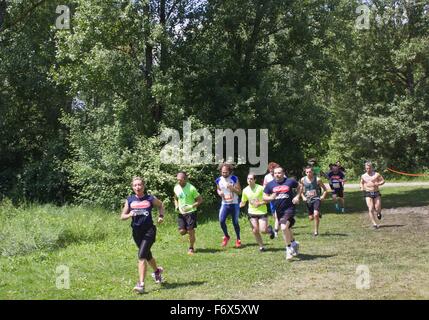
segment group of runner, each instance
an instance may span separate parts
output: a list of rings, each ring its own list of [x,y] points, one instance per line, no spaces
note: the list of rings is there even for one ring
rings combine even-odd
[[[291,259],[299,254],[299,243],[295,240],[292,228],[295,224],[296,206],[302,199],[307,205],[309,218],[314,221],[314,236],[319,235],[319,226],[322,215],[320,209],[321,202],[328,196],[328,190],[319,176],[324,176],[328,178],[337,212],[344,212],[344,189],[345,175],[339,163],[333,164],[329,172],[325,175],[318,167],[315,161],[309,161],[309,165],[304,170],[305,175],[299,182],[293,178],[287,176],[283,167],[276,163],[271,162],[268,167],[268,174],[264,177],[263,186],[257,184],[255,174],[251,173],[247,175],[247,186],[242,190],[238,177],[233,174],[233,168],[231,164],[225,163],[220,166],[220,176],[215,180],[217,193],[222,199],[219,211],[219,218],[220,226],[224,235],[220,245],[225,248],[230,240],[226,220],[230,214],[236,237],[235,248],[241,247],[240,228],[239,221],[240,209],[248,205],[248,216],[254,236],[261,252],[266,251],[262,238],[261,233],[269,235],[272,240],[281,231],[285,245],[286,260]],[[148,264],[153,268],[152,276],[157,283],[162,283],[163,268],[158,266],[151,252],[151,248],[156,239],[156,227],[153,221],[152,212],[153,206],[158,209],[158,223],[162,223],[164,218],[164,204],[154,196],[146,193],[144,180],[140,177],[134,177],[131,184],[134,194],[128,197],[124,205],[121,216],[123,220],[132,219],[131,225],[133,238],[138,248],[138,264],[139,280],[134,290],[139,293],[144,293],[144,283]],[[197,218],[196,211],[203,201],[202,197],[194,186],[190,183],[186,172],[181,171],[176,175],[177,183],[174,188],[174,199],[175,207],[178,214],[177,219],[179,234],[184,235],[188,234],[189,240],[188,254],[192,256],[195,252],[195,229],[197,225]],[[366,162],[365,167],[366,172],[361,178],[360,187],[364,194],[368,206],[370,219],[376,229],[380,228],[374,217],[381,219],[381,201],[378,187],[384,183],[383,177],[378,173],[374,171],[371,162]],[[268,224],[268,212],[267,203],[274,217],[275,223],[274,228]]]

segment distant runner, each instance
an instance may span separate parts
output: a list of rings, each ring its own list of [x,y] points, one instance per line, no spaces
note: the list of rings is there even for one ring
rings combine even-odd
[[[242,198],[240,205],[241,208],[245,206],[247,202],[249,202],[248,215],[250,221],[252,225],[252,231],[259,246],[259,251],[261,252],[265,251],[265,249],[260,232],[266,234],[270,234],[270,238],[273,239],[275,235],[272,227],[268,226],[268,222],[267,209],[266,203],[263,199],[263,192],[264,188],[260,185],[255,183],[255,176],[253,173],[249,173],[247,177],[248,186],[243,189]]]
[[[188,232],[190,245],[188,251],[188,255],[193,255],[195,251],[194,245],[195,243],[195,229],[197,226],[197,213],[196,215],[197,208],[203,201],[201,196],[193,185],[188,182],[188,178],[186,172],[183,171],[178,173],[176,178],[178,183],[174,188],[174,202],[176,208],[179,212],[177,220],[180,234],[184,235]]]
[[[361,176],[360,184],[360,188],[364,193],[364,195],[369,212],[369,216],[375,230],[380,227],[376,222],[375,217],[376,215],[379,221],[382,217],[381,210],[381,195],[379,191],[379,186],[383,185],[385,182],[384,178],[378,173],[373,170],[372,162],[365,162],[365,169],[366,173]]]
[[[328,192],[323,182],[314,174],[311,166],[306,166],[305,171],[306,177],[303,177],[300,182],[303,187],[302,192],[302,199],[306,202],[308,210],[309,218],[310,220],[314,220],[314,236],[318,236],[319,232],[319,226],[322,215],[320,211],[320,207],[321,203],[327,196]],[[320,189],[323,189],[324,191],[322,196],[320,196]]]
[[[141,294],[144,293],[144,282],[148,263],[154,271],[152,275],[156,283],[161,283],[163,279],[161,275],[163,268],[157,266],[156,262],[151,253],[151,248],[156,238],[156,226],[153,224],[152,213],[153,206],[157,207],[159,214],[158,223],[162,223],[164,216],[164,208],[163,203],[154,196],[145,193],[145,184],[143,179],[139,177],[134,177],[132,181],[132,188],[135,194],[128,197],[124,205],[121,215],[122,220],[132,219],[131,225],[133,238],[136,244],[139,249],[138,254],[138,265],[139,281],[133,290]]]
[[[344,205],[344,183],[346,182],[345,175],[342,171],[340,171],[338,166],[337,164],[333,164],[332,166],[332,170],[327,174],[327,178],[329,179],[329,184],[332,190],[332,195],[335,206],[336,212],[340,212],[343,213],[345,212]],[[337,200],[341,204],[341,208],[337,202]]]

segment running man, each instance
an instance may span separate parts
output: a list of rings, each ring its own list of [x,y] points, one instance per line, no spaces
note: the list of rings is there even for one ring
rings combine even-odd
[[[273,239],[275,238],[274,232],[271,226],[268,226],[268,219],[266,202],[263,199],[263,192],[264,188],[260,185],[256,184],[255,177],[254,173],[249,173],[247,177],[248,186],[243,189],[242,199],[240,203],[241,208],[245,206],[249,200],[248,216],[252,226],[252,231],[259,246],[259,251],[261,252],[265,251],[265,249],[260,232],[266,234],[270,234],[270,238]]]
[[[345,175],[342,171],[339,170],[339,168],[337,164],[333,164],[332,166],[332,170],[327,174],[327,178],[329,179],[329,184],[332,190],[332,193],[333,201],[335,204],[335,208],[337,213],[341,212],[342,213],[346,212],[345,211],[344,206],[344,183],[346,182]],[[338,201],[341,205],[341,208],[338,203]]]
[[[264,175],[263,186],[264,187],[270,182],[274,180],[274,169],[280,166],[280,165],[274,162],[270,162],[268,165],[268,174]],[[270,207],[270,210],[275,222],[274,223],[274,232],[276,238],[278,236],[279,226],[275,211],[274,205],[273,201],[269,203]]]
[[[364,193],[369,212],[369,216],[375,230],[380,227],[376,222],[375,217],[376,215],[379,221],[382,217],[381,210],[381,194],[379,191],[379,186],[383,185],[385,182],[384,178],[378,173],[373,170],[372,162],[365,162],[365,169],[366,173],[361,176],[360,184],[360,188]]]
[[[227,228],[226,220],[229,213],[232,217],[232,221],[237,238],[235,244],[236,249],[242,246],[241,245],[239,219],[240,209],[238,195],[241,194],[241,187],[238,178],[234,175],[232,173],[233,168],[231,164],[224,163],[221,167],[221,176],[216,179],[217,191],[218,195],[222,198],[221,206],[219,212],[219,220],[224,236],[221,246],[225,247],[230,239]]]
[[[302,190],[301,185],[296,180],[285,177],[285,173],[282,167],[274,168],[274,175],[275,179],[266,185],[263,196],[264,201],[269,202],[273,201],[277,216],[283,235],[286,247],[286,259],[289,260],[298,255],[299,243],[295,241],[291,227],[292,228],[295,222],[294,216],[296,211],[295,206],[299,203]],[[293,191],[297,187],[297,194],[295,195]]]
[[[152,213],[153,207],[157,207],[159,215],[158,219],[158,223],[162,223],[164,216],[164,208],[163,203],[154,196],[145,193],[145,184],[143,179],[139,177],[133,177],[131,185],[135,194],[128,197],[124,205],[121,215],[122,220],[132,219],[131,225],[133,238],[138,248],[138,265],[139,281],[133,290],[141,294],[144,293],[144,283],[148,263],[154,271],[152,275],[156,283],[161,283],[163,279],[161,275],[163,268],[157,266],[156,262],[151,253],[151,248],[156,238],[156,227],[153,222]]]
[[[196,211],[198,206],[200,206],[203,200],[201,196],[193,185],[189,183],[186,172],[183,171],[178,173],[176,178],[178,182],[174,188],[174,201],[176,210],[179,211],[177,220],[178,224],[179,232],[182,236],[188,233],[190,245],[188,251],[188,255],[193,255],[195,251],[194,247],[195,241],[195,229],[197,226],[197,218]]]
[[[311,166],[307,166],[305,169],[306,176],[302,178],[300,182],[303,187],[301,195],[304,202],[305,201],[308,209],[309,219],[314,221],[314,236],[318,236],[319,232],[319,226],[322,215],[320,211],[320,207],[321,203],[327,196],[328,192],[326,187],[320,178],[315,175]],[[323,189],[324,191],[322,196],[320,196],[320,190]]]

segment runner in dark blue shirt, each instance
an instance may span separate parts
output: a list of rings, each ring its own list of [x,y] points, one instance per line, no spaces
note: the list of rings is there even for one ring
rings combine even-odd
[[[288,260],[297,255],[299,247],[299,243],[294,240],[292,229],[291,229],[295,222],[294,215],[295,217],[295,205],[299,203],[301,191],[301,185],[294,179],[286,178],[283,168],[279,167],[274,169],[274,177],[275,179],[267,184],[264,189],[264,201],[269,202],[273,201],[275,210],[281,229],[283,233],[286,246],[286,259]],[[295,194],[294,189],[298,189]]]
[[[163,268],[157,266],[156,262],[151,253],[151,248],[156,238],[156,227],[153,222],[152,213],[153,206],[157,207],[159,214],[158,223],[163,223],[164,211],[163,203],[154,196],[146,194],[144,180],[139,177],[134,177],[132,181],[132,188],[135,194],[128,197],[124,205],[121,216],[122,221],[131,218],[133,219],[131,223],[133,238],[139,250],[138,254],[139,264],[138,262],[139,281],[133,290],[139,293],[144,293],[144,283],[147,266],[147,262],[154,269],[152,276],[157,283],[162,283],[162,278],[161,273],[163,272]]]
[[[327,175],[328,180],[329,178],[329,184],[332,190],[332,195],[335,206],[336,211],[339,212],[343,213],[345,212],[344,205],[344,184],[346,181],[344,172],[340,171],[338,165],[333,163],[332,169]],[[338,198],[338,201],[341,205],[341,209],[337,202],[337,198]]]

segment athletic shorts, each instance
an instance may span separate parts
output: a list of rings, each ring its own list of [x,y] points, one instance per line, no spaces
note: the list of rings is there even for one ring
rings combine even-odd
[[[248,214],[248,218],[251,219],[260,219],[267,218],[268,216],[268,214],[257,215],[253,214]]]
[[[375,199],[376,198],[381,197],[381,193],[378,191],[364,191],[364,195],[365,199],[367,197]]]
[[[197,216],[195,212],[191,212],[193,213],[182,214],[178,214],[177,222],[178,224],[179,229],[186,230],[195,229],[197,226]]]
[[[295,218],[294,220],[295,212],[295,207],[292,207],[287,209],[283,212],[277,212],[277,218],[280,224],[286,224],[288,220],[290,223],[290,229],[295,223]]]
[[[345,197],[344,196],[344,188],[336,188],[338,189],[333,189],[332,192],[332,194],[337,196],[341,198]]]
[[[306,203],[308,210],[309,217],[310,216],[314,215],[314,211],[319,211],[319,215],[321,218],[320,210],[321,200],[319,199],[317,199]]]
[[[141,259],[147,259],[148,261],[152,259],[152,255],[150,250],[152,246],[156,239],[156,225],[152,225],[147,227],[133,228],[132,234],[134,240],[136,244],[139,249],[138,256]]]

